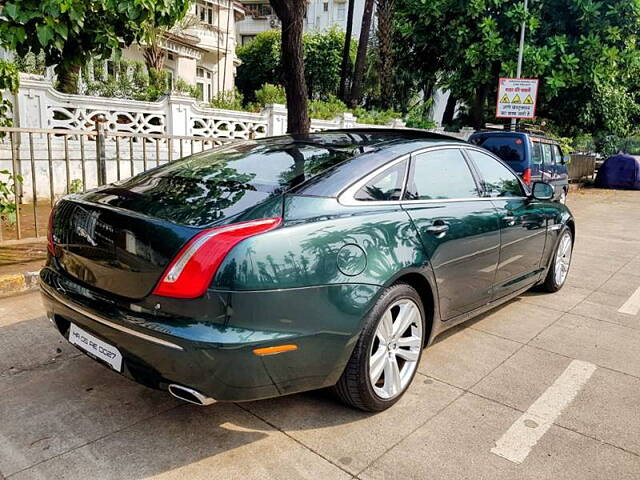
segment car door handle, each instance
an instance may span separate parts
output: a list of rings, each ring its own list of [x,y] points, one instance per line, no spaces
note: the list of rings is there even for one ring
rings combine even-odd
[[[429,234],[436,235],[441,235],[446,233],[449,229],[449,225],[448,225],[444,223],[434,223],[434,224],[426,228],[426,230]]]
[[[506,223],[507,226],[513,226],[516,224],[517,218],[518,217],[512,216],[507,216],[503,217],[503,222]]]

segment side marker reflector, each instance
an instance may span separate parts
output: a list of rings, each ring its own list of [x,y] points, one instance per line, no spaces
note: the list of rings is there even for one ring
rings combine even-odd
[[[291,344],[283,345],[270,347],[258,348],[253,350],[254,355],[263,356],[273,355],[290,351],[293,351],[298,349],[297,345]]]

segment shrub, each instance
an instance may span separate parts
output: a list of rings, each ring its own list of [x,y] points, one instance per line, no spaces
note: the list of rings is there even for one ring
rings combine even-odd
[[[173,91],[193,97],[198,98],[200,93],[198,89],[195,85],[190,84],[181,78],[178,78],[175,82],[173,89]]]
[[[313,100],[309,102],[309,114],[311,118],[330,120],[344,112],[348,111],[347,107],[343,102],[333,95],[329,95],[327,100]]]
[[[236,89],[233,91],[224,91],[220,92],[211,100],[210,105],[213,108],[225,109],[230,110],[236,110],[240,111],[243,110],[243,97],[241,93]]]
[[[84,66],[82,70],[82,75],[86,83],[85,94],[106,97],[129,99],[147,101],[155,101],[168,93],[170,86],[169,72],[156,70],[147,70],[145,63],[120,60],[112,63],[112,72],[105,71],[103,62],[96,61]],[[183,82],[188,94],[195,97],[195,88]]]
[[[284,87],[278,85],[274,85],[269,83],[265,83],[260,89],[256,90],[254,94],[256,101],[259,106],[263,107],[269,104],[286,104],[286,96],[285,92]]]
[[[392,110],[372,110],[368,111],[361,107],[354,109],[353,114],[357,117],[358,123],[380,125],[388,125],[392,120],[403,117],[402,115]]]
[[[23,73],[43,75],[46,71],[45,58],[45,54],[41,51],[40,53],[36,54],[32,52],[27,53],[25,56],[20,56],[16,54],[14,58],[14,62],[18,70]]]
[[[10,225],[14,224],[16,220],[16,206],[15,202],[16,182],[23,183],[23,178],[19,175],[13,176],[9,170],[0,170],[0,222],[4,222]]]

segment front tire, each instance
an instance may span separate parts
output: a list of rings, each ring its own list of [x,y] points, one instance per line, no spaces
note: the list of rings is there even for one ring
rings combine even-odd
[[[415,289],[405,283],[399,283],[388,288],[384,291],[365,319],[364,328],[344,371],[334,389],[341,400],[349,405],[362,410],[374,412],[387,409],[399,400],[413,380],[421,357],[426,328],[424,311],[421,300]]]
[[[565,226],[561,232],[553,256],[553,258],[545,279],[541,286],[541,290],[552,293],[559,291],[565,283],[569,271],[573,246],[573,237],[570,229]]]

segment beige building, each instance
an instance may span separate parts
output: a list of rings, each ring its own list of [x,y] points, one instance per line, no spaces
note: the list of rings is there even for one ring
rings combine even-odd
[[[238,61],[235,55],[237,31],[237,23],[244,19],[244,9],[239,2],[232,0],[196,0],[181,25],[174,28],[163,36],[162,45],[166,52],[165,69],[170,72],[174,81],[179,78],[191,85],[195,85],[200,93],[200,100],[207,102],[216,96],[219,91],[233,91],[235,73]],[[125,59],[144,61],[140,46],[130,46],[124,53]]]

